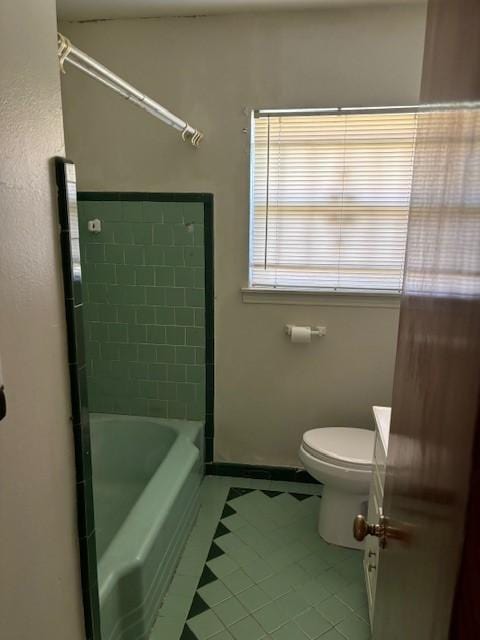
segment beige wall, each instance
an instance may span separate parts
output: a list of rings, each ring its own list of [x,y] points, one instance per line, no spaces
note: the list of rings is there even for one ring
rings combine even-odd
[[[207,191],[215,194],[216,378],[216,460],[248,463],[299,465],[296,454],[302,431],[315,425],[372,425],[370,405],[390,403],[398,310],[358,307],[243,304],[240,289],[247,281],[249,143],[243,128],[248,128],[250,109],[261,107],[303,107],[414,104],[418,96],[424,33],[424,9],[416,5],[347,10],[149,20],[132,20],[62,25],[62,30],[79,46],[206,133],[206,141],[197,152],[180,142],[177,134],[76,71],[70,69],[62,84],[68,154],[77,164],[80,187],[88,190]],[[292,346],[283,335],[284,323],[327,324],[328,336],[310,347]]]
[[[55,0],[3,0],[0,5],[0,150],[0,351],[8,400],[8,415],[0,426],[0,636],[9,640],[79,640],[84,638],[76,534],[74,467],[69,409],[67,362],[55,196],[50,158],[64,151],[58,66],[56,60]]]

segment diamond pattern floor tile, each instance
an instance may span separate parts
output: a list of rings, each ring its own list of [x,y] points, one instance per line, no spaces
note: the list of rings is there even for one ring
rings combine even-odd
[[[161,609],[150,640],[318,640],[368,640],[370,636],[361,552],[330,546],[320,538],[317,532],[318,509],[321,505],[320,486],[244,479],[217,478],[212,476],[205,478],[202,488],[200,512],[168,594]]]

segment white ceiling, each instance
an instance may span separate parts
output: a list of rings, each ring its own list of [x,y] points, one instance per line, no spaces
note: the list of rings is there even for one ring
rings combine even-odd
[[[67,20],[88,20],[116,18],[154,17],[168,15],[199,15],[248,11],[286,10],[369,5],[410,4],[422,3],[426,0],[202,0],[57,0],[59,18]]]

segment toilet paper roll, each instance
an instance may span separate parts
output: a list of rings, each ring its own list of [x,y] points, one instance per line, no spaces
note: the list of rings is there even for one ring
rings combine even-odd
[[[292,343],[303,343],[303,344],[311,342],[311,327],[293,326],[290,331],[290,338]]]

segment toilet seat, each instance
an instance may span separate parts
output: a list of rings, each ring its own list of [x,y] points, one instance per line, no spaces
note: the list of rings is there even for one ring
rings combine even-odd
[[[372,469],[374,442],[374,432],[365,429],[341,427],[311,429],[304,433],[302,444],[304,450],[317,460],[326,462],[330,465],[337,465],[347,469],[368,471]]]

